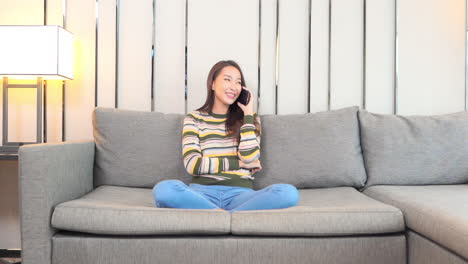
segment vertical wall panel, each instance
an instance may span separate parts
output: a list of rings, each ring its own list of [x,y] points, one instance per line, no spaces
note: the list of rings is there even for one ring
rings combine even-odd
[[[47,25],[59,25],[63,27],[63,19],[64,11],[63,13],[64,4],[64,0],[46,0],[47,4],[46,13],[46,21]]]
[[[310,79],[310,112],[326,111],[328,108],[328,70],[329,56],[328,58],[329,50],[329,5],[331,0],[312,0],[311,15],[311,33],[310,40],[311,44]]]
[[[279,0],[279,62],[278,93],[277,104],[278,114],[292,114],[307,113],[308,93],[309,69],[308,65],[309,59],[309,0],[288,1],[284,0]]]
[[[154,110],[167,113],[185,113],[185,34],[186,0],[157,0],[155,8],[155,41],[154,74]]]
[[[276,44],[277,2],[278,0],[261,0],[261,11],[260,46],[260,78],[258,114],[275,114],[276,108]]]
[[[95,1],[67,1],[67,12],[66,28],[74,34],[74,80],[67,81],[65,97],[66,110],[65,129],[66,141],[73,140],[92,139],[92,112],[94,108],[95,96]]]
[[[460,111],[464,110],[465,86],[465,0],[442,1],[438,0],[398,0],[397,9],[398,29],[398,70],[397,113],[402,115],[415,114],[439,114]],[[419,19],[414,19],[416,14]]]
[[[34,88],[9,88],[8,93],[8,142],[35,142],[37,139],[37,114],[36,110],[37,108],[37,90]],[[9,84],[30,84],[34,85],[38,82],[34,80],[17,80],[9,79]]]
[[[9,100],[8,119],[9,117],[9,141],[17,140],[18,141],[35,141],[36,139],[35,133],[36,125],[36,104],[30,105],[25,103],[29,101],[32,97],[36,98],[36,93],[30,89],[24,90],[12,89],[17,99],[11,98]],[[14,1],[0,0],[0,25],[42,25],[44,21],[44,1],[28,0],[18,0]],[[3,116],[3,81],[0,77],[0,116]],[[3,144],[1,139],[3,136],[3,122],[0,122],[0,145]],[[34,131],[31,134],[26,131],[20,132],[21,129],[30,131]]]
[[[394,69],[395,41],[395,21],[394,14],[395,0],[373,0],[375,1],[366,0],[366,52],[365,56],[366,60],[365,100],[366,104],[365,106],[366,110],[376,113],[389,114],[393,114],[394,90],[394,81],[395,73]]]
[[[63,80],[46,80],[46,100],[45,105],[46,119],[46,137],[43,138],[47,142],[58,142],[62,141],[62,127],[63,99],[62,88]],[[63,27],[63,0],[47,0],[46,19],[46,25],[59,25]]]
[[[332,15],[331,22],[331,81],[330,85],[331,95],[330,108],[335,109],[355,105],[362,106],[363,72],[363,0],[332,0],[332,5],[331,10]]]
[[[115,107],[116,85],[115,69],[116,55],[116,0],[98,0],[97,39],[97,77],[97,106],[104,107]]]
[[[63,80],[47,80],[46,83],[47,88],[46,97],[46,116],[47,120],[46,125],[46,138],[44,138],[46,142],[62,142],[62,113],[63,103],[62,84]]]
[[[192,1],[188,0],[188,84],[187,111],[189,112],[203,105],[205,101],[207,93],[206,80],[210,69],[214,64],[220,60],[232,59],[238,63],[243,71],[246,82],[246,86],[255,94],[257,94],[258,72],[258,2],[250,0],[228,1],[230,0],[202,0]],[[257,111],[257,103],[255,99],[254,104],[254,111]]]
[[[152,29],[153,11],[152,0],[142,0],[138,1],[126,0],[119,0],[119,21],[117,26],[119,27],[118,46],[118,71],[117,75],[118,83],[118,108],[126,109],[151,111],[151,85],[152,53]]]

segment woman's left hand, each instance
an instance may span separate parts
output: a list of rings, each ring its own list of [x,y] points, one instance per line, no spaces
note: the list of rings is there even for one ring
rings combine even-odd
[[[259,166],[259,167],[252,169],[251,173],[252,171],[252,175],[253,174],[263,169],[262,168],[261,164],[260,163]]]
[[[244,105],[238,101],[237,102],[238,106],[243,110],[245,116],[246,115],[253,115],[253,104],[254,98],[253,94],[250,90],[245,87],[242,87],[242,89],[244,89],[250,93],[250,98],[248,103],[246,104],[248,105]]]

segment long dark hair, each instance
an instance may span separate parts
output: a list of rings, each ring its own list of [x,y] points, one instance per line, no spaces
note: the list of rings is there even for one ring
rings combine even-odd
[[[240,67],[235,61],[231,60],[224,60],[216,63],[211,69],[208,75],[207,80],[207,97],[205,103],[199,108],[195,110],[202,111],[208,113],[212,112],[215,97],[214,90],[212,90],[212,85],[214,81],[220,73],[223,68],[229,66],[233,66],[240,72],[241,76],[241,85],[246,87],[244,76]],[[228,110],[226,122],[226,131],[228,132],[228,136],[236,136],[238,142],[240,142],[240,128],[243,123],[244,114],[242,109],[238,106],[237,101],[230,105]],[[256,128],[255,132],[257,136],[261,134],[261,128],[256,118],[254,120],[254,124]]]

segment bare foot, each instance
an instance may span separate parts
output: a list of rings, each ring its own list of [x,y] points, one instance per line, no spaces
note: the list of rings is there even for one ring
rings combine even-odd
[[[218,210],[225,211],[225,210],[221,208],[217,208],[216,210]]]

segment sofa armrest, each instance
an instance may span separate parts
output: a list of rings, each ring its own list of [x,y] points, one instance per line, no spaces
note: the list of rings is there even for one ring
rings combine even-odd
[[[56,231],[51,225],[51,216],[54,208],[57,204],[80,197],[93,189],[93,172],[95,149],[94,141],[71,141],[60,143],[49,143],[20,146],[19,151],[19,172],[20,180],[19,184],[20,194],[22,257],[22,264],[51,264],[51,249],[52,237]]]

